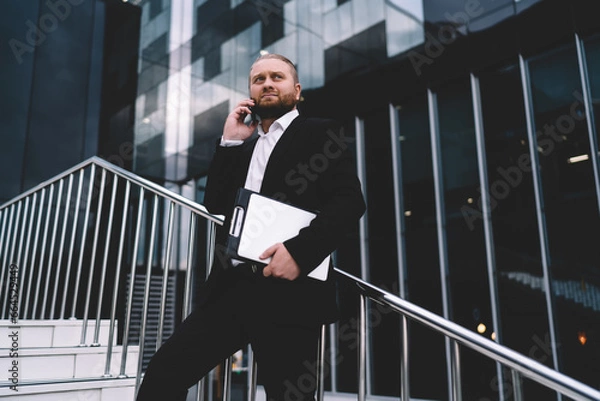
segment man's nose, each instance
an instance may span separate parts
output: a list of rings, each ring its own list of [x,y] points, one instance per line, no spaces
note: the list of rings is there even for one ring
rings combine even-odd
[[[265,89],[272,88],[273,86],[273,80],[267,77],[263,83],[263,88]]]

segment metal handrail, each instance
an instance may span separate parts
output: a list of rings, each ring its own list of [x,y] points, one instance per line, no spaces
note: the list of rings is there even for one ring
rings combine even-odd
[[[104,160],[96,156],[93,156],[65,171],[35,186],[1,205],[0,210],[4,209],[50,185],[61,180],[66,177],[93,164],[94,164],[133,183],[138,185],[151,192],[183,206],[207,219],[219,224],[223,224],[223,218],[218,215],[214,215],[208,212],[204,206],[200,204],[173,192],[151,181]]]
[[[147,315],[154,240],[158,223],[157,207],[160,198],[169,201],[167,220],[162,283],[158,340],[162,338],[169,257],[173,251],[175,204],[191,212],[187,237],[182,236],[180,240],[187,241],[187,266],[183,307],[183,317],[187,316],[191,308],[193,254],[196,241],[194,234],[199,216],[207,219],[209,233],[213,232],[215,225],[224,223],[223,216],[210,214],[205,207],[135,174],[97,157],[93,157],[42,183],[0,206],[0,259],[12,260],[15,255],[18,260],[23,260],[25,267],[36,259],[38,239],[42,238],[39,259],[45,261],[45,251],[50,222],[50,213],[42,214],[47,189],[49,189],[48,202],[53,199],[54,185],[59,182],[57,198],[59,207],[65,177],[69,179],[65,208],[69,207],[73,178],[79,173],[74,220],[78,219],[84,169],[91,167],[88,197],[83,226],[87,227],[91,212],[89,199],[94,185],[94,174],[96,167],[102,169],[99,198],[103,199],[104,191],[111,193],[108,226],[112,227],[116,189],[116,176],[124,180],[126,185],[123,204],[128,206],[132,184],[139,187],[139,197],[135,222],[132,248],[131,279],[128,290],[120,377],[125,378],[125,364],[129,335],[129,325],[135,268],[135,259],[141,239],[141,225],[145,195],[149,195],[146,209],[151,220],[150,239],[147,254],[143,317]],[[447,337],[452,343],[454,363],[450,364],[453,385],[451,401],[461,400],[459,346],[465,346],[511,369],[516,401],[521,399],[520,377],[526,377],[576,400],[600,400],[600,392],[513,350],[479,335],[459,325],[335,267],[336,278],[349,283],[361,295],[357,328],[359,341],[358,364],[358,401],[365,401],[367,394],[367,364],[368,300],[380,304]],[[77,223],[73,223],[71,241],[66,241],[68,214],[64,213],[60,241],[56,239],[59,220],[57,210],[54,220],[50,254],[54,253],[53,242],[60,242],[57,270],[62,259],[63,248],[69,248],[67,268],[71,268]],[[110,232],[107,236],[101,272],[101,288],[104,288],[108,246],[118,245],[120,258],[115,271],[121,270],[126,222],[124,217],[119,228],[113,229],[120,239],[110,244]],[[324,353],[325,328],[322,329],[317,368],[317,399],[322,401],[324,394]],[[117,292],[113,291],[111,301],[110,336],[104,377],[109,375],[117,299]],[[249,374],[248,399],[254,401],[256,392],[256,363],[249,349]],[[225,360],[224,400],[229,401],[231,381],[230,367],[233,358]],[[98,228],[102,210],[99,205],[92,241],[94,250],[98,244]],[[214,250],[214,234],[207,235],[207,268]],[[406,355],[402,352],[400,368],[404,383],[408,377]],[[41,270],[37,272],[35,300],[33,307],[35,313],[40,288]],[[112,191],[104,187],[107,173],[115,175]],[[142,318],[139,341],[142,346],[146,333],[146,319]],[[31,270],[26,288],[32,288],[35,270]],[[410,389],[401,388],[402,399],[410,399]],[[81,265],[80,254],[75,291],[77,295]],[[99,327],[97,323],[92,345],[97,345]],[[136,387],[139,383],[142,365],[140,360],[138,364]],[[88,311],[86,307],[82,340],[83,346]],[[32,236],[34,238],[31,257],[27,253]],[[26,217],[29,207],[32,214],[38,209],[37,222],[33,215]],[[57,296],[55,288],[51,307],[54,311]],[[117,272],[112,288],[120,287]],[[87,231],[82,232],[81,247],[85,243]],[[25,255],[20,254],[26,237]],[[96,322],[100,320],[100,310],[96,311]],[[22,208],[24,219],[18,223]],[[46,304],[48,287],[43,299]],[[103,293],[98,292],[98,304]],[[199,387],[203,393],[204,380]],[[0,285],[5,280],[1,274]],[[62,311],[65,306],[63,294]],[[93,261],[90,270],[94,269]]]
[[[576,400],[595,401],[600,400],[600,391],[593,388],[546,366],[507,347],[476,334],[465,328],[436,314],[403,299],[356,277],[336,267],[335,271],[339,277],[355,285],[360,294],[418,322],[488,357],[509,367],[516,372],[537,382],[551,389]]]

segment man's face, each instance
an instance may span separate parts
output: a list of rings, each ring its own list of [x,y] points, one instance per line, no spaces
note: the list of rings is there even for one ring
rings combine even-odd
[[[294,109],[300,98],[301,87],[299,83],[295,83],[292,72],[291,67],[283,61],[276,59],[264,59],[255,63],[250,72],[250,97],[254,99],[255,103],[253,110],[262,118],[277,118],[291,110]]]

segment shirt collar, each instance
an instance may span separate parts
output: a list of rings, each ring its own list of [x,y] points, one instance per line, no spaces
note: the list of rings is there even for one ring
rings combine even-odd
[[[269,131],[273,131],[275,125],[277,124],[281,128],[281,132],[284,132],[288,128],[291,123],[299,114],[298,109],[293,109],[276,120],[272,124]],[[261,125],[259,123],[258,127],[258,133],[261,137],[265,135]]]

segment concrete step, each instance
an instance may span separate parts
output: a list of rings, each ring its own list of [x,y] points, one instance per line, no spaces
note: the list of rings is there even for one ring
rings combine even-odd
[[[107,379],[102,379],[71,381],[63,383],[23,383],[17,386],[15,391],[9,388],[0,387],[0,398],[7,401],[79,401],[83,400],[88,401],[133,401],[135,392],[135,378],[109,378]]]
[[[17,353],[11,352],[0,353],[0,371],[5,373],[0,378],[0,387],[11,386],[11,375],[17,378],[18,382],[49,381],[56,381],[87,378],[97,378],[104,377],[107,351],[107,346],[97,347],[65,347],[43,348],[20,348]],[[127,350],[127,356],[125,372],[127,376],[136,376],[139,353],[139,346],[130,345]],[[119,376],[122,356],[122,346],[114,346],[112,353],[110,368],[110,375],[114,377]]]
[[[17,324],[13,324],[10,320],[0,320],[0,349],[7,349],[12,347],[13,338],[10,336],[15,331],[17,335],[19,348],[61,347],[78,346],[81,341],[81,337],[83,326],[82,320],[68,319],[64,320],[20,320]],[[108,345],[110,322],[107,320],[100,320],[99,343],[104,345]],[[89,320],[86,331],[86,344],[92,344],[96,325],[96,320]],[[116,344],[116,336],[114,336],[113,344]],[[115,324],[115,331],[116,333],[117,324]]]

